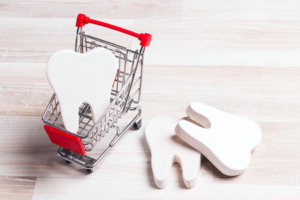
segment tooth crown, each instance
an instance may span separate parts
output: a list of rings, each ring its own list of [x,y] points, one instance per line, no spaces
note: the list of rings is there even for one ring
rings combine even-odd
[[[172,165],[176,162],[180,164],[183,172],[183,177],[185,185],[189,188],[193,188],[196,184],[196,180],[198,172],[200,168],[201,154],[176,136],[174,130],[176,126],[181,119],[172,118],[164,116],[160,116],[152,119],[147,125],[145,130],[145,134],[148,145],[151,152],[151,164],[155,182],[158,188],[165,188],[167,185],[169,175]]]
[[[184,120],[180,121],[176,127],[175,131],[178,136],[205,156],[223,173],[229,176],[233,176],[241,174],[250,164],[251,152],[261,141],[261,128],[253,121],[243,117],[226,113],[204,104],[194,102],[189,105],[186,111],[187,115],[193,120],[203,126],[203,128],[193,123]]]
[[[111,89],[116,73],[118,63],[114,55],[109,51],[103,48],[96,48],[86,53],[82,54],[69,50],[64,50],[56,52],[49,58],[47,65],[47,76],[50,83],[59,100],[62,117],[65,128],[69,131],[75,133],[78,131],[78,125],[79,121],[78,112],[80,105],[85,102],[91,106],[93,122],[96,123],[110,103],[110,97]]]

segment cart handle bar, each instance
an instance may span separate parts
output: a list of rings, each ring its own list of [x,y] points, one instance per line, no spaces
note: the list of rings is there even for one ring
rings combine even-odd
[[[91,19],[84,14],[78,14],[76,23],[76,27],[82,27],[89,23],[101,26],[118,31],[132,36],[137,38],[141,41],[140,45],[145,47],[148,46],[149,46],[152,37],[151,34],[145,33],[144,34],[142,33],[139,34],[128,30],[123,28],[106,23],[92,19]]]

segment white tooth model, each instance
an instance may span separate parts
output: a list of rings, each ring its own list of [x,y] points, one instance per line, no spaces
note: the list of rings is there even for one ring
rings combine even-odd
[[[91,106],[93,122],[96,123],[109,105],[110,103],[110,95],[113,82],[116,75],[118,63],[114,55],[109,51],[103,48],[96,48],[86,53],[82,54],[69,50],[62,50],[54,53],[47,62],[47,76],[50,83],[59,100],[63,122],[66,130],[77,134],[79,123],[79,118],[78,113],[80,105],[86,102]]]
[[[262,136],[260,127],[253,121],[244,117],[238,116],[224,112],[209,106],[201,103],[193,102],[188,107],[186,111],[187,115],[194,121],[202,125],[204,128],[201,127],[195,124],[184,120],[180,121],[176,127],[175,131],[178,136],[201,153],[211,161],[214,166],[220,170],[224,175],[233,176],[241,174],[249,165],[252,151],[260,142]]]
[[[179,138],[175,134],[174,130],[176,126],[181,119],[172,118],[164,116],[160,116],[152,119],[147,125],[145,129],[145,134],[148,146],[151,152],[151,162],[154,179],[156,184],[158,188],[164,188],[167,186],[169,174],[171,169],[172,165],[176,162],[180,164],[182,169],[184,182],[187,188],[193,188],[196,184],[196,180],[198,172],[200,169],[201,155],[199,152],[188,145]]]

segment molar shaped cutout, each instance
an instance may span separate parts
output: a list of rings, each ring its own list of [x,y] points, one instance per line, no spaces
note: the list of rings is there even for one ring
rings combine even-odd
[[[79,108],[82,103],[88,103],[91,108],[93,121],[95,124],[110,104],[110,97],[111,89],[117,70],[118,63],[114,55],[109,51],[103,48],[96,48],[86,53],[82,54],[69,50],[63,50],[55,52],[48,61],[47,66],[47,77],[51,85],[59,100],[62,118],[65,127],[69,132],[77,133],[79,120],[78,112]]]
[[[171,169],[172,165],[176,162],[180,164],[182,169],[184,182],[187,188],[193,188],[196,184],[196,180],[200,166],[201,158],[201,154],[196,150],[191,147],[179,138],[175,134],[174,130],[176,126],[181,119],[178,119],[165,116],[160,116],[152,119],[147,125],[145,129],[145,134],[148,146],[151,152],[151,162],[154,179],[156,184],[158,188],[164,188],[167,186],[169,174]]]
[[[203,154],[206,157],[224,174],[230,176],[240,175],[250,164],[251,154],[252,150],[260,143],[262,135],[261,130],[257,123],[247,118],[227,113],[201,103],[193,102],[188,107],[186,111],[187,115],[193,120],[203,126],[203,128],[185,120],[179,122],[175,129],[176,135]],[[208,123],[202,123],[207,121],[208,119],[211,125],[207,128]]]

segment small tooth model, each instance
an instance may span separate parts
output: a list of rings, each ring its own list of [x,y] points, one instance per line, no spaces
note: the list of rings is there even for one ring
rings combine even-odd
[[[103,48],[96,48],[86,53],[82,54],[69,50],[62,50],[54,53],[47,62],[47,76],[50,83],[59,100],[63,122],[66,130],[77,134],[79,121],[78,111],[81,104],[86,102],[90,105],[92,112],[92,117],[95,124],[110,104],[110,97],[111,89],[117,70],[118,63],[114,55],[109,51]]]
[[[196,184],[196,180],[198,172],[200,169],[201,155],[199,152],[188,145],[178,137],[176,135],[174,131],[176,126],[181,119],[178,119],[164,116],[160,116],[152,119],[147,125],[145,129],[145,134],[148,145],[151,152],[151,162],[154,179],[156,184],[158,188],[164,188],[167,186],[169,174],[173,163],[178,162],[181,166],[183,175],[183,179],[185,184],[187,188],[193,188]]]
[[[215,167],[219,169],[224,175],[233,176],[241,174],[250,164],[251,152],[260,142],[262,136],[260,127],[253,121],[244,117],[238,116],[224,112],[209,106],[201,103],[193,102],[187,108],[186,113],[191,119],[204,127],[203,128],[193,123],[184,120],[180,121],[176,127],[175,131],[178,136],[187,143],[199,151],[213,163]]]

